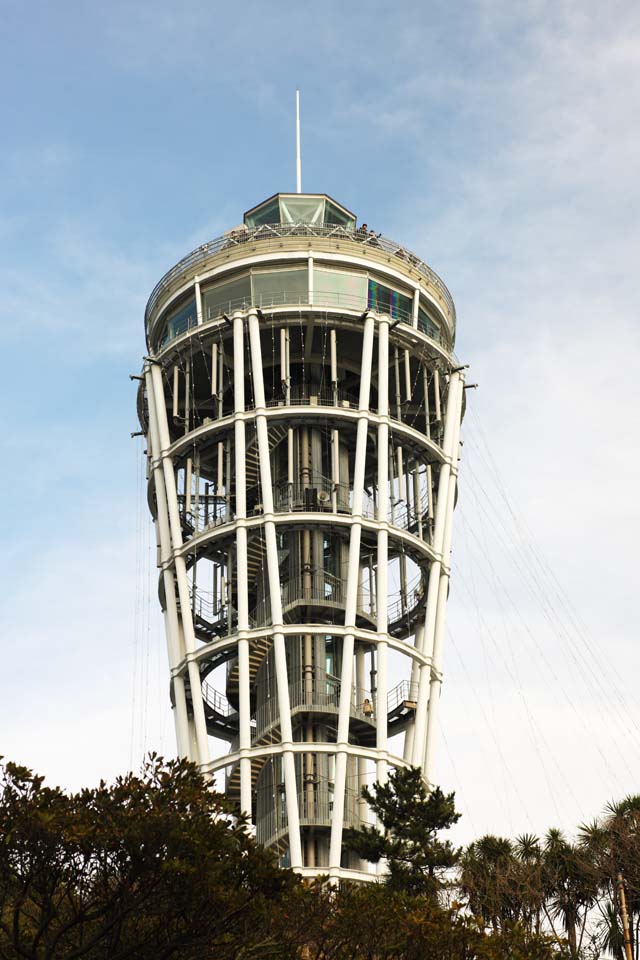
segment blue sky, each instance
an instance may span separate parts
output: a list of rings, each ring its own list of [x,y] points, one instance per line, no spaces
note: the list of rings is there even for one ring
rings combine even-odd
[[[149,531],[144,503],[133,389],[127,377],[141,367],[143,305],[157,278],[188,250],[241,221],[242,212],[273,192],[295,187],[293,101],[296,84],[302,88],[303,189],[328,191],[372,226],[416,249],[441,274],[456,298],[459,320],[458,352],[481,387],[470,396],[456,531],[440,765],[442,784],[456,789],[464,812],[460,836],[572,825],[593,815],[610,798],[637,789],[639,750],[637,565],[638,511],[638,212],[640,13],[634,2],[527,2],[262,4],[69,2],[30,5],[2,0],[0,206],[0,318],[3,340],[2,638],[5,655],[0,706],[1,751],[72,787],[114,774],[152,748],[173,750],[161,623],[157,615]]]

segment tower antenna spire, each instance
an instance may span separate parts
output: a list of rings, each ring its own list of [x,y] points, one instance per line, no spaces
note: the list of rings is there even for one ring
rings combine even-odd
[[[296,191],[299,195],[302,191],[301,180],[301,160],[300,137],[300,93],[299,89],[296,89]]]

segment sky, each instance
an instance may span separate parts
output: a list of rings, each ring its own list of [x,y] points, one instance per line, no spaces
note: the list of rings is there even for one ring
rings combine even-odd
[[[0,104],[4,142],[0,157],[0,325],[2,332],[2,446],[0,752],[72,790],[138,767],[146,750],[175,751],[163,631],[156,598],[155,543],[146,508],[141,439],[136,439],[135,383],[144,351],[143,306],[156,281],[182,255],[240,222],[244,211],[276,191],[295,189],[294,94],[301,87],[303,190],[329,192],[375,229],[417,251],[443,278],[455,297],[458,315],[457,356],[470,365],[465,418],[449,609],[437,781],[455,793],[463,816],[454,836],[461,843],[488,831],[512,836],[558,826],[570,832],[612,800],[640,790],[640,671],[637,544],[640,535],[638,417],[640,7],[629,0],[402,2],[242,3],[60,0],[55,4],[1,0]]]

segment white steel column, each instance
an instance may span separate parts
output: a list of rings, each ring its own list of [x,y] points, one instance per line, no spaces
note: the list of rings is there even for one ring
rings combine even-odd
[[[195,634],[191,610],[187,572],[185,558],[176,552],[182,545],[182,536],[179,513],[173,461],[169,453],[170,439],[161,369],[158,363],[152,363],[151,368],[151,379],[157,420],[159,443],[165,483],[167,504],[180,606],[180,619],[184,633],[184,637],[195,727],[197,754],[196,761],[201,764],[207,763],[209,759],[207,730],[202,697],[201,681],[198,662],[192,658],[196,648]]]
[[[268,581],[273,629],[273,639],[282,747],[282,755],[291,862],[292,867],[302,867],[302,854],[295,765],[292,747],[293,742],[285,640],[282,630],[283,620],[281,591],[279,574],[269,447],[259,322],[256,310],[250,309],[248,315],[255,407],[255,416],[263,510]]]
[[[308,301],[311,306],[314,302],[314,278],[313,274],[314,268],[313,252],[309,251],[308,262]]]
[[[378,496],[377,515],[378,522],[386,526],[378,529],[377,538],[377,558],[376,573],[377,585],[376,602],[378,639],[377,648],[376,721],[376,746],[378,753],[376,765],[376,780],[383,783],[387,778],[388,718],[387,706],[388,696],[388,532],[387,528],[389,504],[389,427],[388,423],[389,405],[389,318],[381,315],[378,326],[378,413],[380,417],[377,439],[377,492]]]
[[[362,358],[353,488],[353,502],[348,564],[345,609],[345,628],[355,628],[359,575],[361,530],[367,442],[374,329],[374,318],[369,312],[364,322]],[[351,692],[353,676],[354,633],[348,631],[343,639],[341,680],[335,767],[334,804],[330,840],[329,871],[339,871],[341,858],[348,749]]]
[[[342,500],[340,484],[340,450],[339,429],[334,427],[331,431],[331,470],[332,492],[332,509],[335,514],[342,505]],[[330,367],[332,398],[333,404],[338,407],[338,399],[337,331],[332,327],[330,331]]]
[[[436,615],[446,520],[449,504],[449,486],[453,459],[456,454],[453,445],[456,434],[456,422],[460,416],[460,398],[462,387],[459,370],[450,375],[443,449],[444,461],[440,468],[433,546],[435,558],[430,565],[427,593],[426,617],[423,642],[421,652],[430,654],[433,649]],[[423,763],[426,737],[427,707],[431,674],[431,666],[423,665],[420,669],[418,694],[412,753],[412,764],[420,767]]]
[[[197,325],[201,325],[203,321],[202,301],[200,284],[198,279],[196,277],[194,285],[194,289],[196,305]]]
[[[245,407],[244,370],[244,315],[238,311],[233,314],[233,357],[234,413],[235,489],[236,493],[235,510],[237,523],[236,538],[236,562],[239,704],[240,790],[240,803],[242,811],[251,818],[252,807],[251,762],[249,754],[251,743],[250,720],[250,680],[249,641],[245,632],[249,629],[248,610],[248,565],[246,517],[246,450],[244,412]]]
[[[414,737],[416,722],[416,711],[407,728],[405,734],[405,738],[403,752],[403,757],[408,763],[412,762]],[[411,669],[410,682],[411,686],[409,694],[415,697],[415,690],[419,680],[419,665],[417,661],[413,659]],[[417,650],[422,651],[424,635],[424,621],[422,620],[415,626],[414,645]]]
[[[172,676],[175,705],[174,714],[178,752],[180,756],[191,758],[185,689],[183,676],[175,672],[184,655],[181,648],[174,573],[171,567],[172,553],[165,484],[162,467],[156,407],[150,369],[148,365],[145,369],[145,382],[149,413],[149,434],[147,440],[151,456],[158,517],[156,527],[165,596],[165,625],[169,666]]]
[[[454,409],[454,427],[453,432],[451,469],[447,499],[445,520],[436,611],[436,617],[430,674],[430,686],[426,740],[423,763],[426,778],[430,781],[433,771],[438,715],[441,691],[444,632],[450,573],[450,558],[454,509],[458,472],[459,437],[464,389],[464,373],[460,372],[457,403]]]

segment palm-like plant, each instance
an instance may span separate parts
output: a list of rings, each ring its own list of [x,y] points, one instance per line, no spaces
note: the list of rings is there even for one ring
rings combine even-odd
[[[619,918],[618,876],[622,874],[624,880],[633,956],[636,960],[640,959],[640,795],[631,795],[618,802],[612,802],[607,805],[604,818],[580,829],[581,845],[589,854],[598,870],[601,889],[609,899],[601,908],[601,919],[598,925],[601,946],[614,956],[618,956],[618,941],[622,936]]]
[[[596,935],[599,948],[605,951],[617,960],[625,960],[624,941],[624,936],[618,909],[615,902],[607,899],[600,907],[601,916],[596,925]]]
[[[503,930],[507,924],[516,922],[521,917],[522,911],[517,880],[518,865],[511,840],[490,835],[486,835],[466,848],[461,859],[460,885],[463,893],[468,899],[469,907],[476,917],[481,920],[486,927],[490,927],[496,932]]]
[[[521,905],[522,915],[522,923],[530,933],[540,934],[541,923],[545,900],[545,876],[543,854],[539,838],[532,834],[523,834],[516,838],[513,847],[514,855],[519,864],[518,877],[518,893]]]
[[[580,846],[571,844],[560,830],[553,828],[546,834],[544,846],[544,859],[546,892],[551,916],[560,920],[566,933],[572,958],[578,957],[584,935],[588,913],[597,901],[600,887],[598,871],[584,854]]]

